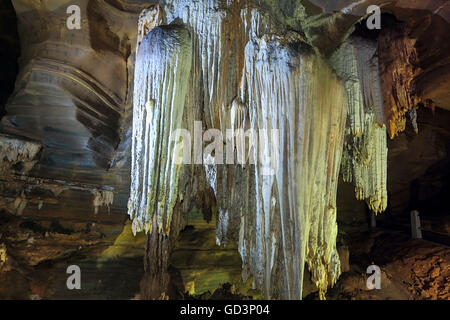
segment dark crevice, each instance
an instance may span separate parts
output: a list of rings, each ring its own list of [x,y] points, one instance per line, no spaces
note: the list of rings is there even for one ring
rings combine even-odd
[[[5,0],[0,2],[0,61],[2,61],[2,65],[0,75],[0,120],[6,113],[6,104],[9,97],[13,92],[16,78],[18,73],[18,60],[20,53],[20,46],[17,28],[17,19],[14,8],[10,0]]]

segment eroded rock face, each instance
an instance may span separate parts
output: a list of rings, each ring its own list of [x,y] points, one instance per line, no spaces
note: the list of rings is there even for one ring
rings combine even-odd
[[[81,30],[69,30],[66,26],[68,1],[44,1],[39,3],[19,0],[13,3],[19,22],[19,31],[22,49],[20,61],[21,70],[17,80],[15,93],[10,97],[7,106],[8,114],[2,119],[1,130],[6,133],[31,139],[43,143],[43,150],[37,164],[29,174],[29,178],[44,178],[50,184],[60,185],[68,190],[74,185],[94,208],[99,208],[103,202],[111,203],[111,196],[105,196],[107,191],[115,190],[116,208],[125,207],[127,191],[121,196],[121,189],[127,189],[128,173],[127,160],[123,158],[127,142],[126,127],[128,114],[131,109],[131,94],[134,54],[137,33],[136,22],[143,5],[129,4],[123,9],[121,2],[81,1]],[[79,210],[90,205],[81,202]],[[104,194],[92,192],[100,189]]]
[[[420,5],[416,2],[409,4],[402,0],[397,5],[403,8],[415,8],[429,11],[421,15],[413,11],[409,13],[393,9],[392,11],[400,21],[394,21],[390,19],[385,19],[385,27],[381,30],[379,38],[380,68],[383,86],[384,104],[389,134],[392,138],[405,129],[406,118],[414,117],[416,108],[424,106],[433,109],[437,106],[448,110],[450,102],[447,89],[450,84],[448,75],[450,68],[449,60],[450,56],[448,44],[449,38],[448,32],[442,31],[449,28],[450,10],[447,2],[425,2]]]
[[[235,5],[234,9],[238,16],[229,15],[215,1],[193,4],[187,17],[180,2],[176,1],[164,8],[168,25],[154,28],[142,41],[139,49],[135,75],[135,121],[148,120],[143,125],[135,122],[133,148],[133,183],[140,188],[132,189],[129,211],[138,229],[148,231],[150,240],[157,234],[169,234],[175,203],[171,198],[190,192],[177,182],[178,167],[172,164],[172,155],[179,153],[170,138],[174,128],[172,123],[161,122],[158,114],[168,113],[164,121],[177,121],[176,115],[184,101],[185,128],[193,128],[192,120],[198,120],[206,124],[207,129],[217,128],[222,133],[228,129],[261,130],[247,156],[258,161],[253,165],[223,165],[224,159],[219,158],[221,146],[215,149],[217,157],[201,155],[206,160],[213,158],[205,167],[205,174],[215,194],[218,206],[217,244],[223,244],[232,240],[238,242],[243,264],[244,281],[253,275],[255,287],[261,289],[268,298],[300,299],[302,295],[303,266],[307,263],[316,286],[320,288],[322,297],[327,287],[335,282],[340,272],[339,258],[335,245],[337,231],[335,198],[342,146],[345,111],[345,100],[341,84],[326,63],[320,58],[294,32],[283,38],[273,34],[277,30],[270,18],[256,8]],[[166,67],[164,61],[189,57],[178,43],[172,44],[171,28],[175,28],[177,19],[181,19],[192,30],[194,47],[192,68],[182,71],[189,63],[179,60]],[[232,141],[228,139],[224,157],[233,161],[227,163],[239,163],[238,149],[230,148]],[[245,44],[231,54],[236,57],[243,55],[241,69],[236,68],[229,57],[231,46],[237,48],[242,38]],[[142,160],[159,154],[160,150],[169,151],[167,156],[163,153],[147,166],[141,167]],[[268,163],[262,162],[259,153],[277,155]],[[235,38],[227,44],[221,35],[225,33],[235,32]],[[145,48],[151,44],[159,43],[161,48],[157,53]],[[179,93],[187,82],[192,83],[188,95]],[[279,130],[279,141],[272,139],[271,130]],[[229,20],[241,21],[238,27],[224,22]],[[168,178],[172,181],[169,188],[160,180]],[[261,141],[268,141],[268,146],[261,149]],[[170,99],[179,99],[179,103],[173,106]],[[162,55],[155,64],[153,55]],[[139,78],[147,79],[148,83],[139,82]],[[321,89],[329,93],[321,96]],[[197,102],[203,100],[203,109]],[[155,247],[147,246],[148,250],[153,251]],[[204,117],[196,118],[202,112]]]
[[[445,199],[448,194],[447,182],[449,157],[450,153],[448,122],[450,118],[450,112],[436,108],[435,113],[423,107],[417,113],[419,134],[416,134],[410,121],[407,122],[406,130],[400,134],[396,139],[389,141],[390,154],[388,163],[391,173],[388,178],[388,183],[390,195],[390,211],[394,215],[402,215],[407,209],[416,208],[421,212],[422,219],[427,219],[427,216],[445,217]],[[440,222],[445,225],[445,219]]]
[[[20,60],[21,70],[17,82],[16,91],[7,104],[8,114],[2,121],[2,131],[46,141],[46,148],[44,157],[47,161],[42,163],[41,170],[57,172],[57,168],[49,164],[109,169],[120,139],[120,123],[126,110],[129,89],[127,65],[136,32],[128,34],[127,30],[134,30],[135,15],[120,14],[114,7],[95,1],[85,2],[81,9],[84,14],[80,31],[65,28],[68,2],[54,1],[46,1],[39,4],[27,1],[13,1],[19,21],[22,52]],[[117,18],[122,16],[119,23]]]
[[[355,234],[351,237],[350,248],[352,265],[350,271],[344,274],[339,280],[336,286],[327,293],[327,300],[340,300],[344,299],[355,300],[449,300],[448,282],[450,259],[448,246],[441,245],[427,241],[413,240],[406,235],[398,232],[377,230],[371,232]],[[381,290],[367,290],[367,278],[364,273],[366,266],[376,263],[381,268]]]
[[[415,44],[416,40],[408,37],[407,26],[403,24],[392,22],[391,27],[380,33],[379,44],[380,60],[383,61],[380,72],[383,79],[384,104],[388,126],[389,135],[392,139],[400,132],[404,131],[406,126],[406,116],[409,111],[416,108],[421,101],[416,90],[414,81],[419,71],[417,66],[418,62],[417,52],[415,48]]]
[[[1,139],[1,163],[9,175],[2,175],[0,185],[2,222],[1,227],[1,241],[6,247],[7,256],[15,272],[23,273],[26,268],[83,252],[79,248],[110,246],[121,232],[126,221],[125,212],[129,189],[129,167],[125,155],[127,136],[125,127],[131,107],[132,70],[137,32],[136,21],[144,6],[135,2],[123,8],[120,1],[109,2],[99,1],[81,1],[81,30],[70,30],[66,27],[67,11],[70,1],[20,1],[11,1],[18,21],[21,50],[20,69],[14,93],[10,96],[6,107],[7,115],[2,118],[1,131],[9,135]],[[38,152],[28,152],[30,144],[39,146]],[[2,19],[2,23],[14,20]],[[11,23],[11,31],[16,26]]]

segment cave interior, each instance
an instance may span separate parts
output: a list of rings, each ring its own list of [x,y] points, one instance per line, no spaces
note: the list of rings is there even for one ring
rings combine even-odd
[[[76,0],[80,15],[80,28],[68,29],[68,18],[77,12],[68,11],[70,0],[7,0],[0,3],[0,231],[0,299],[205,299],[450,300],[450,122],[450,3],[445,0],[416,1],[398,0],[337,1],[317,0],[281,1],[259,0]],[[81,290],[67,290],[68,266],[78,265],[82,274]],[[200,144],[185,147],[186,137],[173,136],[177,129],[200,134]],[[368,288],[369,266],[379,266],[381,289]],[[257,132],[258,137],[244,136],[240,145],[226,135],[227,129]],[[368,28],[375,14],[366,11],[370,4],[379,8],[380,28]],[[185,161],[180,165],[174,157],[181,154]],[[269,156],[270,165],[264,164],[262,153]]]

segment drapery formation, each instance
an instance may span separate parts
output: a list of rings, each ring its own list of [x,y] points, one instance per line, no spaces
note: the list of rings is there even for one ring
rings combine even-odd
[[[135,85],[133,119],[132,172],[131,195],[128,206],[130,214],[133,220],[133,233],[144,230],[151,233],[156,225],[156,232],[169,234],[172,213],[178,196],[178,184],[179,166],[175,162],[178,146],[171,136],[181,126],[185,100],[188,85],[192,51],[189,30],[176,25],[156,27],[144,37],[138,51],[135,76]]]
[[[377,47],[377,42],[357,37],[350,37],[331,58],[331,62],[339,75],[343,79],[348,102],[348,113],[342,165],[342,175],[345,182],[353,182],[357,199],[366,201],[370,209],[376,213],[383,212],[387,205],[387,138],[379,74],[378,59],[376,55]]]
[[[253,278],[254,284],[268,298],[301,299],[304,267],[308,267],[323,299],[328,286],[334,284],[340,274],[340,262],[336,247],[337,226],[336,219],[336,192],[343,149],[345,177],[354,180],[358,198],[366,199],[373,210],[378,212],[385,208],[386,148],[386,131],[383,125],[382,105],[376,61],[361,61],[362,57],[372,52],[373,46],[347,45],[334,61],[334,66],[344,81],[340,80],[325,61],[305,42],[300,34],[278,28],[260,9],[229,2],[225,7],[214,0],[196,2],[175,0],[153,10],[163,26],[156,27],[143,37],[137,56],[135,83],[132,184],[129,208],[135,231],[145,230],[151,238],[157,233],[171,236],[170,223],[175,202],[185,200],[184,195],[190,192],[181,181],[180,166],[174,164],[174,157],[182,152],[170,137],[176,129],[185,128],[192,132],[198,130],[193,121],[201,121],[204,129],[217,129],[226,136],[227,129],[256,132],[256,138],[249,133],[245,139],[246,164],[242,164],[242,150],[227,137],[223,140],[226,164],[216,154],[203,155],[202,176],[214,192],[217,203],[217,243],[224,246],[229,240],[238,242],[243,265],[243,279]],[[198,154],[193,146],[194,164],[184,165],[194,167]],[[348,48],[355,51],[348,57]]]

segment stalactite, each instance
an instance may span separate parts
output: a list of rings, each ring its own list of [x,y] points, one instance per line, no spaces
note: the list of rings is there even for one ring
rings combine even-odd
[[[348,111],[346,135],[341,173],[345,182],[354,182],[356,197],[360,200],[365,200],[371,210],[377,213],[384,211],[387,205],[387,190],[386,186],[387,174],[387,152],[386,129],[384,123],[384,116],[378,65],[378,60],[376,54],[377,46],[376,42],[357,37],[350,37],[331,58],[331,62],[339,75],[343,78],[348,100]]]
[[[110,211],[110,206],[113,202],[114,200],[114,194],[112,191],[98,190],[91,190],[91,192],[94,196],[93,204],[95,210],[95,214],[98,214],[100,207],[104,207],[103,206],[107,207],[108,211]]]
[[[154,216],[158,232],[169,233],[173,209],[178,196],[179,165],[175,164],[175,157],[179,152],[178,145],[172,135],[175,130],[181,127],[183,113],[191,66],[192,55],[190,32],[186,29],[178,25],[156,26],[144,37],[138,51],[136,64],[133,121],[132,174],[131,196],[129,202],[129,214],[133,220],[133,232],[151,231]]]
[[[343,86],[328,66],[296,32],[289,32],[278,37],[276,25],[257,8],[241,7],[235,3],[224,4],[214,0],[194,2],[181,0],[167,2],[163,10],[167,23],[180,20],[191,30],[193,49],[191,73],[187,70],[179,74],[180,66],[187,66],[187,48],[179,45],[171,46],[180,49],[175,53],[161,46],[161,38],[151,35],[162,26],[154,28],[140,45],[136,67],[133,137],[133,155],[132,184],[129,211],[134,221],[134,231],[149,230],[149,244],[160,245],[150,240],[159,233],[169,233],[164,222],[156,231],[150,227],[156,221],[170,221],[171,205],[178,195],[189,190],[180,189],[176,179],[166,180],[161,173],[161,166],[170,168],[170,157],[160,150],[170,150],[165,134],[176,128],[180,128],[181,123],[174,120],[162,130],[159,122],[149,120],[148,116],[178,107],[180,114],[184,110],[184,119],[202,120],[206,128],[216,128],[223,132],[229,129],[255,130],[257,134],[255,148],[245,150],[245,165],[237,143],[233,149],[224,151],[234,153],[234,164],[218,164],[216,159],[204,158],[203,166],[208,183],[214,191],[218,206],[217,243],[224,246],[229,240],[238,242],[243,264],[243,278],[253,277],[255,287],[261,289],[267,298],[301,299],[304,267],[308,266],[323,299],[328,286],[334,284],[340,273],[340,264],[336,246],[336,193],[344,133],[346,102]],[[166,79],[162,74],[171,74],[177,89],[172,95],[178,97],[178,104],[173,104],[167,91],[161,90]],[[261,163],[260,154],[274,156],[274,162]],[[160,185],[168,188],[156,188],[152,179],[160,179]],[[176,176],[177,168],[166,171]],[[148,264],[164,264],[148,259]],[[250,164],[250,159],[259,159],[255,164]],[[189,90],[182,89],[189,82]],[[160,203],[154,208],[155,198]],[[266,148],[259,148],[264,143]]]
[[[249,39],[245,49],[245,66],[240,94],[240,99],[248,104],[248,123],[258,129],[278,129],[280,134],[277,164],[274,175],[265,175],[261,162],[255,166],[255,213],[247,212],[242,218],[239,245],[243,263],[248,265],[257,285],[267,297],[274,298],[300,299],[302,294],[303,268],[306,262],[312,274],[312,279],[320,291],[322,299],[328,286],[334,284],[340,274],[340,264],[335,245],[337,232],[335,200],[342,145],[345,114],[345,101],[342,87],[328,68],[296,34],[289,34],[285,39],[265,33],[264,29],[271,24],[257,9],[243,11],[242,15]],[[272,144],[276,143],[266,135],[263,139]],[[324,96],[319,92],[328,92]]]

